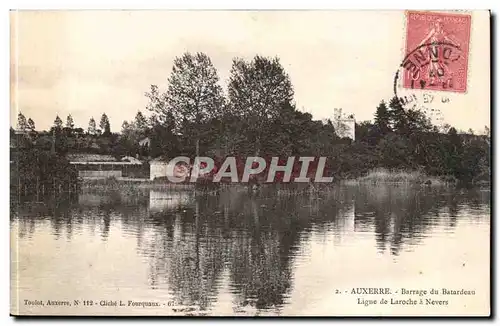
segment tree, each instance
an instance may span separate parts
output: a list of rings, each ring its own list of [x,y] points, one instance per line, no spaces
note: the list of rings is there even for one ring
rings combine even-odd
[[[187,152],[192,151],[194,146],[199,153],[199,144],[200,138],[207,138],[206,134],[211,129],[205,124],[216,119],[220,119],[225,101],[222,92],[217,71],[210,59],[206,54],[199,52],[195,54],[185,53],[180,57],[175,58],[171,74],[168,80],[169,84],[167,90],[164,94],[160,94],[156,85],[152,85],[150,92],[145,95],[150,99],[147,108],[157,114],[156,120],[162,124],[171,124],[173,116],[174,132],[182,133]],[[169,126],[164,125],[169,130]]]
[[[451,126],[450,124],[446,123],[443,124],[438,126],[437,127],[437,132],[445,134],[450,130]]]
[[[106,114],[104,113],[103,112],[99,125],[100,128],[103,132],[103,136],[109,136],[111,132],[110,131],[110,123],[108,118]]]
[[[140,133],[144,134],[148,126],[147,120],[146,119],[142,113],[141,111],[138,111],[135,117],[133,125],[134,125],[134,129],[135,129]]]
[[[269,118],[278,116],[280,109],[284,104],[289,103],[293,100],[294,91],[289,77],[282,66],[277,57],[272,59],[260,56],[256,56],[251,62],[246,62],[242,59],[234,59],[230,75],[228,90],[230,105],[231,109],[235,110],[242,116]]]
[[[62,122],[61,118],[57,115],[54,121],[54,127],[57,129],[61,129],[62,127],[63,122]]]
[[[96,123],[93,117],[91,117],[89,121],[88,130],[88,134],[91,135],[95,135],[97,134]]]
[[[147,123],[149,128],[153,128],[157,125],[161,124],[159,120],[158,115],[154,113],[152,113],[150,117],[147,119]]]
[[[27,127],[29,130],[33,132],[33,130],[34,132],[36,128],[35,126],[35,122],[30,118],[29,118],[27,123]]]
[[[363,142],[372,145],[376,145],[381,138],[382,138],[381,133],[379,129],[380,128],[377,124],[373,124],[369,121],[362,121],[355,124],[355,136],[356,142]]]
[[[174,156],[181,153],[178,153],[178,138],[174,135],[173,130],[169,128],[168,124],[156,124],[151,130],[149,135],[150,139],[150,155],[155,157],[163,155]]]
[[[175,58],[171,74],[168,80],[169,84],[166,93],[160,95],[156,85],[151,85],[151,91],[145,95],[150,99],[147,108],[157,114],[160,121],[163,122],[167,119],[169,112],[173,114],[177,122],[184,120],[189,122],[200,123],[219,116],[221,112],[224,101],[217,71],[213,65],[210,58],[204,53],[199,52],[195,54],[187,53]]]
[[[387,133],[391,131],[390,125],[391,119],[389,111],[385,102],[381,101],[376,110],[374,122],[375,122],[375,125],[378,129],[381,135],[385,135]]]
[[[131,122],[123,121],[121,131],[122,136],[121,137],[122,139],[126,139],[131,143],[138,143],[147,133],[148,129],[147,120],[139,110],[135,117],[135,119]]]
[[[242,59],[234,59],[230,74],[228,89],[229,103],[232,112],[242,119],[248,122],[247,136],[254,145],[256,155],[260,152],[263,140],[272,120],[278,119],[282,111],[283,107],[292,102],[294,93],[292,85],[289,77],[280,63],[278,58],[268,58],[260,56],[256,56],[251,62],[247,62]]]
[[[67,117],[66,123],[66,127],[69,128],[73,129],[74,127],[74,121],[71,114],[70,113]]]
[[[146,109],[150,111],[154,112],[158,119],[159,120],[165,117],[167,113],[171,113],[170,109],[167,105],[166,93],[160,93],[157,85],[150,85],[150,92],[146,92],[145,95],[149,100],[148,104],[146,105]]]
[[[393,97],[389,103],[389,113],[391,121],[391,128],[397,133],[404,134],[408,133],[408,125],[407,116],[404,108],[401,102],[397,97]]]
[[[414,132],[428,132],[434,129],[432,125],[431,121],[424,112],[417,109],[405,109],[402,102],[397,97],[393,97],[389,104],[389,113],[391,118],[392,124],[392,128],[396,133],[408,135]]]
[[[401,136],[394,133],[388,133],[385,137],[381,139],[378,145],[378,148],[380,152],[382,166],[389,168],[394,168],[398,169],[403,168],[414,168],[414,160],[412,160],[412,150],[410,142],[407,137]]]
[[[25,131],[28,127],[27,120],[26,122],[26,117],[20,112],[18,115],[17,129],[23,131]]]
[[[130,129],[130,125],[127,120],[123,121],[122,126],[121,133],[124,134],[128,133]]]
[[[490,137],[491,134],[490,129],[487,125],[486,127],[485,125],[483,135],[484,135],[488,137]]]
[[[406,112],[407,119],[410,132],[429,132],[436,129],[432,124],[431,120],[424,111],[420,110],[409,109]]]

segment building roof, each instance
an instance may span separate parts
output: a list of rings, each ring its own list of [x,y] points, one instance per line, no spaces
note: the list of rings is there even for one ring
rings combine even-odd
[[[150,159],[150,163],[156,163],[165,162],[169,162],[170,160],[170,159],[164,156],[160,156],[155,158],[151,160]]]
[[[114,156],[110,155],[101,154],[83,153],[73,153],[71,154],[67,154],[67,159],[71,162],[83,162],[81,163],[90,162],[115,162],[117,161]]]
[[[130,162],[112,161],[102,161],[90,162],[92,161],[86,162],[78,162],[70,161],[70,164],[79,165],[139,165],[143,163]]]
[[[129,162],[137,164],[141,164],[143,163],[139,160],[133,157],[129,156],[126,156],[121,159],[122,162]]]
[[[148,162],[150,163],[167,163],[171,161],[172,159],[165,156],[160,156],[158,157],[153,159]],[[181,165],[186,164],[186,162],[181,161],[176,164]]]

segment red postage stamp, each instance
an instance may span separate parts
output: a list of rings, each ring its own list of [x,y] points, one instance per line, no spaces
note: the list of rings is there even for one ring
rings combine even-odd
[[[460,92],[466,92],[471,19],[471,15],[461,14],[440,13],[424,11],[407,11],[406,48],[404,61],[402,65],[404,69],[403,78],[403,87],[408,88]]]

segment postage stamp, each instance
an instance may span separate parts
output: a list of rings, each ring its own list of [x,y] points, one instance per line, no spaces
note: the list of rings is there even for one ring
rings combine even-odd
[[[471,16],[463,14],[440,13],[425,11],[407,11],[405,59],[403,63],[404,71],[402,78],[403,88],[415,88],[440,91],[447,91],[465,93],[467,88],[467,77],[471,21]]]

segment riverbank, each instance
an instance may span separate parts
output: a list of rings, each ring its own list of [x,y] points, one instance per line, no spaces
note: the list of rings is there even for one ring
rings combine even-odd
[[[144,190],[148,189],[155,190],[176,190],[180,191],[191,190],[195,188],[195,184],[168,183],[163,180],[135,179],[125,179],[107,178],[105,179],[84,179],[81,183],[81,189],[110,190]]]
[[[171,183],[163,179],[157,179],[153,180],[145,179],[135,179],[131,178],[123,179],[110,178],[104,179],[84,179],[81,184],[81,189],[104,190],[155,190],[188,191],[195,190],[199,191],[212,192],[222,188],[227,188],[238,189],[242,191],[260,192],[264,190],[269,190],[273,189],[282,194],[312,193],[329,191],[333,186],[340,185],[348,186],[365,185],[389,185],[428,186],[455,186],[459,184],[458,180],[451,176],[430,176],[420,171],[392,170],[381,168],[377,168],[358,178],[352,179],[340,179],[333,183],[303,183],[273,184],[262,184],[258,185],[245,183],[232,184],[220,183]],[[473,183],[475,185],[489,185],[489,181],[482,181]]]
[[[226,189],[232,189],[230,191],[256,193],[276,193],[280,195],[286,195],[301,194],[325,192],[329,191],[337,184],[331,183],[290,183],[286,184],[274,183],[263,184],[237,183],[213,183],[209,182],[203,183],[171,183],[163,179],[157,179],[153,180],[145,179],[125,179],[108,178],[104,179],[82,179],[80,188],[83,190],[113,191],[115,190],[129,192],[138,192],[146,190],[156,190],[176,192],[195,191],[202,193],[211,193]]]
[[[343,180],[339,183],[346,185],[367,184],[377,185],[378,184],[401,184],[414,185],[437,186],[444,186],[455,185],[459,182],[457,179],[451,176],[430,176],[420,171],[392,170],[381,168],[370,170],[370,172],[364,176],[354,179]]]

